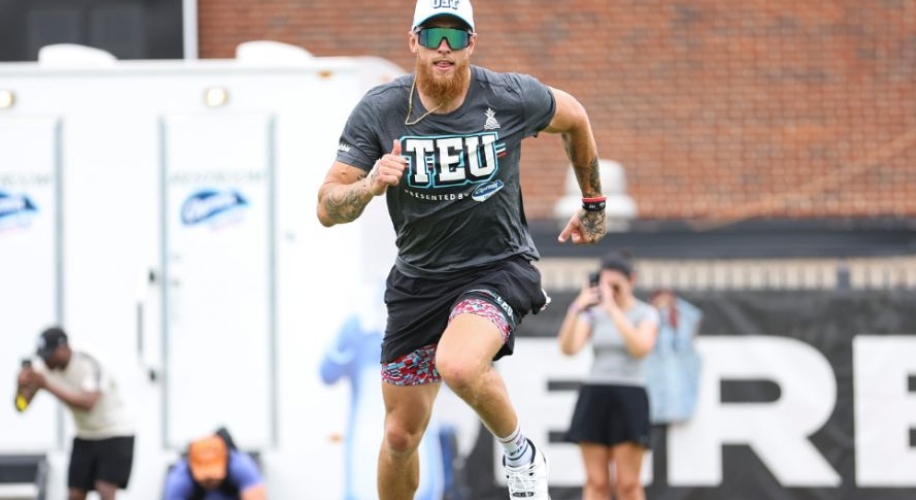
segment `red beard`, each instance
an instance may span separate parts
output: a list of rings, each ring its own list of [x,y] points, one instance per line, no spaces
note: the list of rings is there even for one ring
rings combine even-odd
[[[418,59],[416,64],[417,86],[422,93],[436,103],[445,103],[460,97],[467,87],[470,78],[469,61],[465,60],[456,63],[452,76],[435,75],[432,65],[423,63]]]

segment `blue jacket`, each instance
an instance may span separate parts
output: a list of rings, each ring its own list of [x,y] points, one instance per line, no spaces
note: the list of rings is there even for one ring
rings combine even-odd
[[[694,347],[693,341],[703,317],[703,313],[696,307],[683,299],[675,298],[674,305],[677,315],[676,327],[671,324],[669,312],[662,310],[658,335],[654,349],[646,359],[645,366],[647,389],[650,406],[650,419],[653,424],[663,424],[687,421],[693,414],[697,401],[701,360]]]

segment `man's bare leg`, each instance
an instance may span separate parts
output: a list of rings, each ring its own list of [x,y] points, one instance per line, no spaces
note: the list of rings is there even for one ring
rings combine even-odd
[[[87,491],[77,488],[72,487],[68,489],[68,493],[67,500],[86,500],[87,495]]]
[[[97,480],[94,484],[95,489],[98,494],[102,500],[115,500],[118,490],[118,486],[114,484],[105,481]]]
[[[434,383],[412,386],[399,386],[382,382],[383,397],[386,409],[384,436],[379,455],[378,468],[378,491],[380,500],[412,500],[419,485],[419,461],[418,448],[431,416],[433,405],[441,383]]]
[[[501,376],[492,365],[492,359],[503,345],[504,341],[498,329],[489,319],[473,314],[460,314],[452,320],[439,342],[436,357],[436,366],[445,384],[464,401],[473,408],[486,427],[497,437],[507,436],[514,432],[518,424],[518,419]]]

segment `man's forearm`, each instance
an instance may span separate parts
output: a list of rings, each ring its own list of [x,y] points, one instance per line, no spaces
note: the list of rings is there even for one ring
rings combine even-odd
[[[100,396],[96,393],[76,392],[67,390],[55,385],[47,383],[45,389],[66,404],[83,410],[90,411],[93,407]]]
[[[319,219],[323,225],[329,226],[351,222],[357,219],[362,213],[367,205],[374,197],[370,191],[365,178],[352,184],[327,186],[319,192]]]
[[[562,134],[565,149],[568,157],[573,166],[583,197],[601,196],[602,192],[599,164],[596,147],[592,138],[590,131],[586,129]]]
[[[591,198],[603,196],[597,148],[594,139],[587,121],[562,135],[566,152],[573,166],[583,198]],[[592,242],[596,242],[601,239],[606,232],[606,214],[602,203],[599,210],[580,210],[577,215],[581,227],[584,233],[590,237]]]

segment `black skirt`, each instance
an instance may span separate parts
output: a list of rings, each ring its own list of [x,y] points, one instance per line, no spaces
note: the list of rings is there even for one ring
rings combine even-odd
[[[567,441],[577,443],[588,443],[612,446],[623,443],[633,443],[650,449],[650,425],[648,396],[644,387],[620,385],[597,385],[585,384],[580,389],[571,424],[566,436]]]

